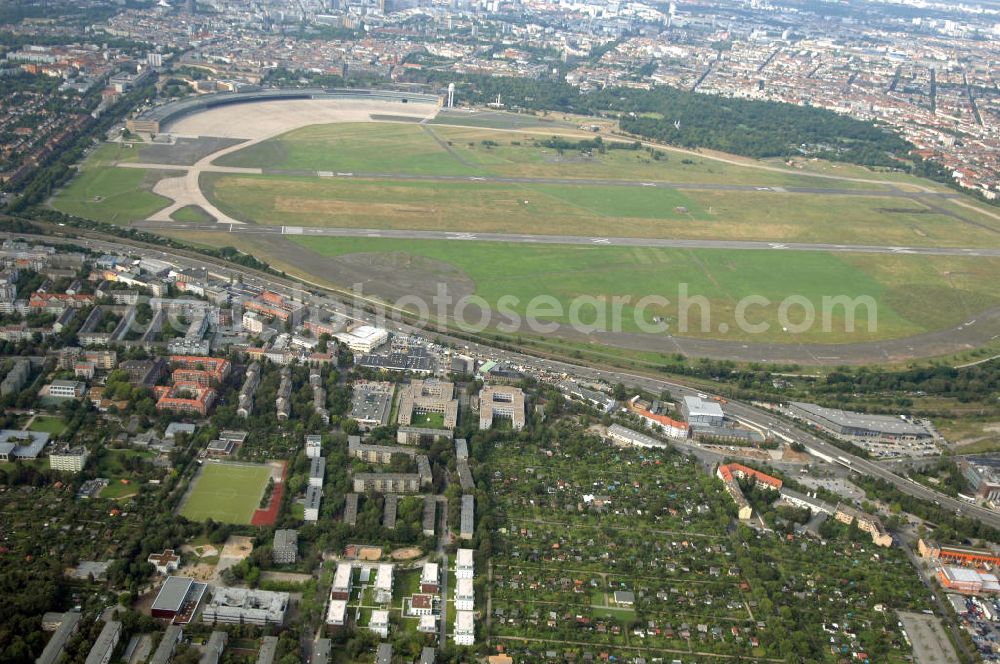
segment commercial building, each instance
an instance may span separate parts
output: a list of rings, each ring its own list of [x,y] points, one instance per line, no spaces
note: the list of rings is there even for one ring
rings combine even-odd
[[[931,432],[921,425],[902,418],[884,415],[873,415],[822,407],[817,405],[800,402],[790,402],[787,407],[790,414],[842,438],[860,442],[913,442],[933,439]]]
[[[458,409],[458,401],[454,397],[454,383],[430,379],[428,380],[415,380],[403,387],[400,394],[398,414],[398,424],[404,426],[411,426],[415,416],[419,423],[420,415],[437,414],[442,416],[442,428],[452,429],[457,425]]]
[[[456,612],[455,631],[453,637],[454,643],[458,645],[467,646],[475,645],[475,621],[473,611],[460,610]]]
[[[331,593],[331,598],[338,600],[348,600],[352,589],[352,583],[353,567],[351,563],[345,562],[339,562],[336,568]]]
[[[487,385],[481,391],[479,395],[479,411],[480,415],[479,430],[491,429],[496,418],[505,418],[510,420],[514,429],[519,431],[525,427],[525,399],[523,391],[519,388],[509,386]]]
[[[285,592],[277,592],[217,586],[211,601],[207,602],[202,615],[203,620],[208,623],[245,624],[262,626],[271,624],[282,625],[289,600],[289,594]]]
[[[1000,583],[994,574],[980,570],[971,569],[963,567],[944,566],[937,572],[937,578],[943,588],[955,592],[974,595],[988,593],[1000,593]]]
[[[353,388],[351,418],[358,422],[359,426],[363,429],[368,429],[387,425],[391,409],[395,386],[389,382],[358,381],[354,383]]]
[[[387,342],[389,338],[389,334],[387,330],[367,325],[359,325],[347,331],[339,332],[333,337],[346,346],[354,353],[370,353]]]
[[[320,505],[322,497],[322,490],[318,487],[310,485],[306,488],[304,507],[304,521],[311,522],[318,521]]]
[[[36,664],[56,664],[62,656],[65,647],[69,640],[77,631],[81,618],[81,614],[75,611],[63,614],[62,620],[43,650],[41,654],[36,660]]]
[[[470,494],[464,494],[461,500],[461,504],[459,537],[462,539],[472,539],[474,532],[474,496]]]
[[[685,396],[682,403],[682,415],[689,425],[706,425],[716,427],[722,426],[724,421],[724,413],[721,405],[717,402],[707,400],[697,396]]]
[[[151,617],[169,620],[176,624],[185,624],[190,621],[202,600],[207,589],[207,585],[186,577],[168,576],[161,587],[151,607]]]
[[[61,446],[50,451],[49,456],[49,467],[54,470],[69,472],[81,472],[85,467],[88,456],[88,451],[86,447],[82,446],[71,447],[67,446]]]
[[[607,437],[614,444],[620,447],[631,447],[654,448],[663,449],[668,447],[668,444],[648,435],[625,427],[618,424],[612,424],[607,430]]]
[[[110,662],[115,649],[120,640],[122,632],[122,626],[121,622],[112,620],[105,623],[98,637],[94,643],[85,661],[85,664],[107,664]]]
[[[297,530],[291,529],[277,529],[274,534],[272,549],[272,559],[275,564],[295,564],[298,554],[298,534]]]
[[[290,321],[294,324],[298,324],[306,312],[306,308],[302,303],[288,299],[281,295],[270,291],[264,291],[260,295],[245,302],[243,307],[249,311],[284,322]]]
[[[918,544],[918,552],[924,558],[930,560],[938,560],[946,563],[971,567],[987,566],[993,568],[1000,568],[1000,556],[994,552],[986,549],[980,549],[947,545],[941,545],[932,540],[919,539]]]

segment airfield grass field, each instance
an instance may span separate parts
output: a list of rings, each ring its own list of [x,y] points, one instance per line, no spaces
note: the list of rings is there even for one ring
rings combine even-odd
[[[502,296],[518,298],[510,308],[523,317],[528,301],[539,295],[553,296],[562,306],[563,315],[552,317],[557,322],[566,322],[571,299],[580,296],[604,297],[629,296],[632,302],[622,308],[622,332],[638,331],[633,304],[646,295],[659,295],[671,300],[668,306],[648,306],[645,319],[662,316],[672,332],[691,336],[763,341],[842,343],[901,337],[961,323],[975,312],[1000,304],[990,284],[1000,273],[1000,259],[839,254],[812,252],[769,252],[730,250],[696,250],[579,246],[497,245],[492,243],[411,241],[361,238],[292,238],[297,244],[328,257],[363,254],[394,262],[403,270],[414,255],[455,265],[475,283],[475,293],[495,308]],[[821,312],[823,296],[871,296],[877,305],[876,329],[868,331],[867,309],[858,308],[855,332],[847,332],[842,309],[833,310],[830,332],[818,328],[792,337],[783,333],[777,317],[777,302],[791,294],[806,297]],[[773,305],[751,309],[748,320],[770,325],[767,334],[748,334],[736,328],[735,303],[748,295],[760,295],[772,301]],[[710,303],[710,329],[701,329],[700,308],[690,308],[688,331],[679,330],[679,288],[684,283],[690,296],[703,296]],[[580,315],[584,321],[593,320],[592,308]],[[730,328],[727,334],[719,334],[720,323]],[[789,317],[798,323],[794,309]]]
[[[204,209],[199,206],[194,205],[190,205],[179,209],[171,214],[171,218],[179,222],[196,223],[207,223],[214,222],[215,218],[208,214]]]
[[[536,118],[522,123],[505,116],[491,128],[487,113],[477,118],[445,115],[433,123],[387,122],[314,125],[297,129],[221,157],[215,164],[281,171],[257,175],[203,171],[199,183],[207,198],[225,214],[253,224],[614,237],[744,240],[892,246],[1000,247],[1000,214],[969,198],[955,199],[866,195],[861,191],[948,191],[941,185],[904,174],[806,159],[756,161],[720,153],[621,149],[583,151],[542,144],[555,133],[574,141],[607,133],[584,132],[570,123]],[[526,302],[536,295],[551,295],[564,306],[576,296],[663,295],[673,304],[647,310],[647,317],[663,316],[673,334],[751,342],[850,343],[898,338],[955,326],[1000,303],[991,286],[1000,275],[1000,259],[782,251],[692,250],[617,247],[301,237],[292,235],[281,238],[214,232],[206,211],[188,205],[173,214],[173,219],[205,227],[163,234],[208,246],[235,246],[311,282],[348,286],[355,267],[377,266],[359,277],[377,283],[399,276],[397,290],[443,274],[413,266],[422,261],[447,265],[493,307],[504,294]],[[120,224],[144,218],[170,202],[150,190],[167,171],[115,167],[115,162],[144,160],[135,149],[108,144],[93,152],[78,177],[52,199],[53,206],[67,213]],[[734,324],[735,303],[745,295],[761,295],[775,302],[795,293],[818,305],[822,296],[870,296],[878,303],[877,330],[867,330],[864,308],[858,311],[857,329],[849,334],[835,312],[830,333],[818,329],[792,337],[782,332],[774,307],[756,310],[756,320],[770,324],[770,332],[758,335],[742,334]],[[678,329],[677,284],[711,302],[712,327]],[[504,183],[471,179],[490,176],[675,183],[678,187],[553,183]],[[459,177],[455,180],[423,180],[364,177],[364,173]],[[623,309],[623,333],[636,331],[631,304]],[[697,188],[715,184],[760,187],[749,191]],[[784,192],[781,187],[815,187],[816,193]],[[314,172],[351,173],[352,177],[317,177]],[[842,196],[823,189],[852,190]],[[325,267],[340,262],[339,273]]]
[[[465,182],[390,181],[354,178],[325,178],[207,173],[201,176],[201,188],[217,207],[234,218],[264,224],[312,226],[598,236],[657,237],[902,246],[1000,246],[1000,221],[971,210],[944,208],[976,222],[972,224],[936,211],[916,199],[769,192],[680,190],[671,188]]]
[[[758,169],[752,161],[730,156],[731,163],[693,154],[659,150],[656,155],[647,150],[609,149],[602,153],[546,147],[540,143],[558,134],[571,141],[594,139],[597,135],[577,132],[566,136],[565,129],[554,127],[551,133],[538,129],[511,132],[480,127],[424,126],[407,123],[345,123],[304,127],[221,157],[214,164],[221,166],[252,167],[288,170],[439,175],[592,178],[628,180],[653,180],[678,183],[704,183],[875,189],[888,189],[889,182],[917,184],[916,178],[860,170],[847,176],[872,181],[858,182],[817,177],[774,163]],[[608,143],[623,143],[621,139],[607,138]]]
[[[219,522],[235,524],[249,524],[259,504],[268,480],[271,475],[271,468],[266,465],[207,463],[202,467],[180,511],[181,516],[193,521],[202,521],[212,519]]]
[[[108,223],[125,224],[146,218],[170,203],[169,199],[152,192],[152,187],[164,177],[181,175],[177,173],[117,167],[111,165],[116,157],[122,161],[134,161],[135,151],[127,151],[115,145],[105,144],[84,165],[76,178],[58,192],[51,201],[51,205],[64,213]]]

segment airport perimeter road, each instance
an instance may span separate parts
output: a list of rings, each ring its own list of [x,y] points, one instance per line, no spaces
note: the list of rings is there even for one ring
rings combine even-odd
[[[788,251],[805,251],[880,254],[903,254],[978,257],[1000,257],[1000,249],[978,248],[920,247],[802,243],[656,238],[513,234],[465,232],[288,226],[274,226],[251,224],[216,224],[152,221],[139,221],[132,224],[133,228],[151,231],[176,231],[180,230],[228,232],[255,235],[280,235],[314,237],[333,237],[452,241],[473,241],[524,244],[546,244],[703,249],[726,249]]]
[[[751,425],[803,444],[810,452],[825,460],[841,458],[852,471],[884,479],[904,493],[936,504],[959,515],[977,519],[993,528],[1000,528],[1000,514],[957,500],[899,476],[879,464],[854,456],[775,415],[767,410],[736,401],[729,401],[725,407],[729,414]],[[433,336],[466,348],[468,352],[509,362],[535,372],[561,373],[574,378],[613,384],[620,383],[633,388],[641,388],[656,394],[668,389],[674,397],[697,395],[703,390],[680,383],[612,369],[599,369],[507,351],[432,331]],[[330,311],[335,307],[342,313],[350,307],[334,294],[312,294],[297,282],[218,261],[163,250],[139,243],[133,243],[142,247],[145,255],[166,260],[184,269],[210,270],[215,274],[241,277],[244,283],[273,291],[289,297],[303,298],[309,306]],[[0,237],[16,237],[51,244],[67,243],[79,245],[103,252],[120,252],[129,242],[94,239],[99,233],[74,230],[80,237],[62,240],[55,237],[16,233],[0,233]],[[426,336],[429,331],[398,323],[396,328],[403,333]],[[373,323],[366,311],[355,320]]]

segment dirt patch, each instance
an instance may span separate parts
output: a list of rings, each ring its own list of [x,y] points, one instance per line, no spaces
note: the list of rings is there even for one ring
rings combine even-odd
[[[412,214],[427,215],[436,214],[437,210],[432,207],[413,206],[408,204],[391,203],[358,202],[333,199],[323,199],[297,198],[278,196],[275,200],[275,208],[276,212],[320,214],[361,215],[387,215]]]
[[[376,561],[381,559],[382,555],[382,551],[381,547],[365,545],[358,545],[350,544],[345,547],[344,554],[344,559],[350,560]]]
[[[228,538],[224,546],[220,555],[221,557],[234,558],[242,560],[249,556],[253,548],[253,538],[245,536],[237,536],[233,535]]]
[[[197,564],[184,567],[184,574],[189,577],[194,578],[200,581],[214,581],[216,577],[216,565],[212,565],[201,563]]]
[[[411,560],[417,558],[422,554],[422,550],[417,547],[407,547],[393,550],[390,557],[394,560]]]
[[[261,581],[270,581],[284,583],[305,583],[311,581],[313,577],[309,574],[285,572],[265,571],[261,575]]]

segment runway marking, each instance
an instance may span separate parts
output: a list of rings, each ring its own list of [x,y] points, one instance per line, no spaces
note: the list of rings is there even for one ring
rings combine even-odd
[[[776,186],[771,188],[771,191],[778,193],[787,193],[787,190],[783,187]]]
[[[911,254],[915,252],[910,249],[903,247],[890,247],[891,252],[897,254],[902,253]]]
[[[335,174],[339,177],[353,177],[353,172],[338,172]]]
[[[293,235],[303,235],[303,227],[299,226],[282,226],[282,234]]]
[[[487,179],[483,177],[469,177],[469,180],[472,181],[484,181]]]
[[[610,239],[608,238],[591,238],[591,242],[594,244],[610,244]]]
[[[769,243],[769,246],[773,249],[787,249],[787,245],[779,243]]]
[[[317,171],[317,175],[320,177],[333,177],[334,173],[331,171]]]
[[[463,240],[473,240],[477,239],[477,235],[470,233],[451,233],[448,239]]]
[[[645,182],[641,183],[641,186],[646,187],[655,187],[659,186],[655,183],[648,182]]]
[[[772,191],[772,188],[768,187],[755,187],[755,190],[758,191]]]

